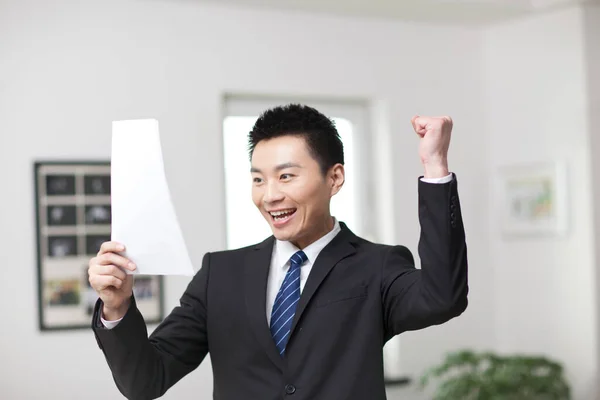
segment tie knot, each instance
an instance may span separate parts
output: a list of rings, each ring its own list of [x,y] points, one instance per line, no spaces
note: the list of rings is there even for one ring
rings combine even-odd
[[[307,261],[308,258],[304,252],[300,250],[293,254],[291,258],[290,257],[291,268],[296,268],[300,267],[303,263]]]

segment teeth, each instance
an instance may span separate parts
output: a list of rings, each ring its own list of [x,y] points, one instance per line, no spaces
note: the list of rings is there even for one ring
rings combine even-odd
[[[290,211],[275,211],[271,213],[272,216],[277,217],[284,214],[286,214]]]
[[[290,213],[292,212],[290,211],[277,211],[275,212],[271,212],[270,214],[275,217],[283,215]]]

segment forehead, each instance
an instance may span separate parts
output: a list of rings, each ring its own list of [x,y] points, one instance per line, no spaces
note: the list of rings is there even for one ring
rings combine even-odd
[[[307,164],[311,159],[314,163],[307,146],[306,141],[302,136],[287,135],[265,140],[261,140],[254,149],[252,156],[252,165],[256,167],[267,167],[270,165],[276,165],[284,163],[293,162]]]

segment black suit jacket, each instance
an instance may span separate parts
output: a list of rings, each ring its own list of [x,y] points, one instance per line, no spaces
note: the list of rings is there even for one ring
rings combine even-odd
[[[386,341],[400,333],[443,323],[463,312],[467,306],[467,253],[456,179],[446,184],[429,184],[419,181],[419,217],[422,230],[418,249],[422,264],[417,270],[411,253],[406,247],[375,244],[356,236],[342,223],[340,233],[320,253],[305,284],[298,306],[284,358],[278,354],[266,320],[267,279],[274,242],[273,236],[258,245],[236,250],[209,253],[204,256],[202,266],[181,297],[180,303],[148,338],[145,322],[134,301],[123,319],[113,330],[103,329],[99,319],[102,303],[97,303],[94,316],[93,329],[110,367],[119,390],[129,399],[153,399],[161,396],[175,383],[198,366],[209,352],[214,376],[214,399],[221,400],[339,400],[374,400],[385,399],[382,349]]]

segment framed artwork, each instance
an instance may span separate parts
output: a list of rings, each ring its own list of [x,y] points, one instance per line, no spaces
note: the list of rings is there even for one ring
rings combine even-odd
[[[546,163],[505,167],[500,169],[500,179],[498,187],[500,191],[499,203],[501,207],[500,212],[502,232],[507,236],[532,235],[562,235],[566,233],[567,229],[568,206],[567,201],[567,170],[564,162],[556,162],[552,163]]]
[[[111,238],[110,162],[70,161],[39,161],[34,163],[35,205],[36,220],[39,317],[40,331],[53,330],[89,328],[97,294],[90,286],[87,272],[89,260],[97,254],[101,244]],[[147,323],[159,323],[164,317],[163,276],[134,276],[134,293],[137,304]]]

